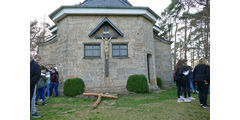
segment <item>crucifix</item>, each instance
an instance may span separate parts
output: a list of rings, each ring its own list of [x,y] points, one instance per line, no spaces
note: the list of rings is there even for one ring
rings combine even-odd
[[[105,77],[108,77],[109,73],[109,60],[108,62],[109,58],[109,43],[111,40],[112,39],[117,39],[117,35],[110,35],[109,31],[108,26],[106,23],[104,26],[104,30],[103,34],[100,35],[98,34],[94,36],[96,39],[102,39],[104,42],[104,46],[105,60]]]

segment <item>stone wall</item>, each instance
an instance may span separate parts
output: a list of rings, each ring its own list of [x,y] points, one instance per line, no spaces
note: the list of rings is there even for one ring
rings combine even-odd
[[[168,88],[173,86],[173,79],[172,64],[171,51],[170,44],[163,42],[155,38],[154,37],[155,53],[155,61],[156,71],[157,77],[161,78],[163,82],[163,86]]]
[[[156,79],[156,75],[155,60],[155,51],[154,47],[153,30],[153,25],[155,24],[150,23],[148,20],[143,18],[143,23],[142,28],[144,32],[143,33],[143,37],[142,41],[144,44],[145,45],[144,54],[145,59],[144,60],[146,71],[145,69],[146,73],[146,77],[148,76],[147,63],[148,61],[149,63],[149,72],[150,72],[149,74],[150,78],[149,83],[150,81],[150,85],[157,85]],[[149,55],[149,58],[147,58],[147,55]],[[148,59],[150,60],[147,60]]]
[[[56,48],[55,44],[57,43],[52,42],[47,44],[41,45],[39,47],[39,53],[41,56],[41,61],[40,63],[44,65],[55,65],[56,63]]]

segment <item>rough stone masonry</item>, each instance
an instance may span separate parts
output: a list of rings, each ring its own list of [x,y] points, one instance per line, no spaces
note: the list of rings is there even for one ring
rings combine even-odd
[[[148,80],[150,88],[156,88],[157,82],[155,77],[160,77],[163,81],[164,88],[173,86],[172,73],[171,42],[159,38],[155,36],[153,28],[155,24],[144,16],[140,15],[77,15],[71,14],[64,17],[56,22],[57,30],[56,38],[53,39],[40,44],[39,53],[42,58],[41,62],[45,65],[54,65],[58,67],[58,69],[61,81],[59,88],[61,94],[63,91],[63,82],[69,78],[82,78],[86,87],[86,92],[122,92],[126,91],[126,84],[129,76],[135,74],[144,74]],[[109,43],[109,56],[108,61],[109,73],[107,81],[105,78],[105,47],[104,40],[97,39],[93,36],[104,32],[104,26],[101,26],[91,37],[87,36],[106,18],[118,29],[125,35],[121,37],[114,28],[110,24],[108,28],[110,34],[118,35],[116,39],[112,39]],[[84,50],[84,46],[89,44],[95,44],[100,45],[100,57],[92,58],[85,57]],[[112,48],[114,44],[123,44],[127,45],[127,57],[113,57]]]

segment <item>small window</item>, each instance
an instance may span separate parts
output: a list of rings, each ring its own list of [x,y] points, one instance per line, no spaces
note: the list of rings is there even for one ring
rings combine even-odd
[[[84,47],[84,57],[100,57],[101,49],[100,48],[100,44],[85,44]]]
[[[113,44],[112,47],[112,56],[115,57],[128,57],[128,45],[126,44]]]

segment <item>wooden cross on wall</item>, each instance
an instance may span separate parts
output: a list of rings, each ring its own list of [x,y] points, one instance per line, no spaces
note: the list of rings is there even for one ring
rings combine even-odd
[[[109,58],[109,43],[111,40],[112,39],[117,39],[118,36],[116,35],[111,35],[109,32],[108,26],[106,23],[104,26],[104,30],[103,34],[98,35],[100,34],[98,34],[94,36],[96,39],[102,39],[104,42],[104,46],[105,60],[105,76],[108,77],[109,73],[109,60],[108,62]]]

